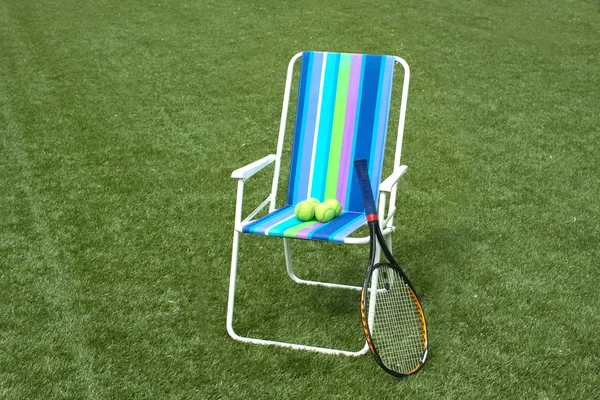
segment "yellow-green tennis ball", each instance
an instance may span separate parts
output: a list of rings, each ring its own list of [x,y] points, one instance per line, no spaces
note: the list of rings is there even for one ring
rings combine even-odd
[[[323,223],[331,221],[335,216],[335,211],[331,206],[331,205],[325,202],[320,204],[315,208],[315,216],[318,221]]]
[[[302,221],[308,221],[314,218],[315,212],[315,208],[311,202],[305,201],[300,201],[295,207],[294,213],[297,218]]]
[[[305,201],[307,201],[311,203],[314,207],[317,207],[320,203],[320,201],[318,199],[314,198],[310,198]]]
[[[328,204],[334,209],[335,213],[335,217],[337,217],[341,214],[342,210],[342,208],[340,202],[336,199],[329,199],[324,202]]]

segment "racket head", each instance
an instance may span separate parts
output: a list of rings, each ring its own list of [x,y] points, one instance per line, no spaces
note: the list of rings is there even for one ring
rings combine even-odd
[[[364,284],[361,295],[361,316],[363,328],[370,350],[376,361],[385,371],[394,376],[406,376],[416,373],[424,364],[427,354],[427,330],[423,311],[416,293],[400,268],[394,264],[383,262],[375,265],[370,270]]]

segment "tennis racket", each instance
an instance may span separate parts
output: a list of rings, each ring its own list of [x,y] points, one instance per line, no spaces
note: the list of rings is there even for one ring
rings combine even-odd
[[[423,366],[427,355],[427,332],[425,319],[420,302],[412,285],[393,257],[384,239],[379,223],[371,185],[369,179],[367,159],[359,159],[354,162],[363,200],[370,233],[370,259],[361,295],[361,316],[363,328],[369,348],[377,363],[388,373],[395,376],[404,376],[414,374]],[[374,265],[378,242],[388,262],[380,262]]]

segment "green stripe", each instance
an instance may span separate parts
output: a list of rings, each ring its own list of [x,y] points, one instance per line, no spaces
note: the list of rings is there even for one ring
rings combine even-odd
[[[350,70],[352,54],[342,54],[340,60],[340,66],[338,76],[338,80],[332,130],[330,145],[330,154],[329,158],[327,179],[324,199],[335,198],[337,191],[337,187],[342,147],[346,109],[348,90],[349,90]]]
[[[297,233],[298,232],[303,229],[311,226],[319,222],[315,220],[311,220],[295,226],[286,230],[283,232],[283,236],[289,238],[295,238]]]

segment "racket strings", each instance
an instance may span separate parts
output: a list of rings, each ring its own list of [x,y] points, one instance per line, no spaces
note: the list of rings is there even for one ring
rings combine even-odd
[[[409,373],[421,364],[426,343],[424,326],[422,322],[422,315],[410,288],[406,285],[402,276],[392,268],[386,267],[380,267],[378,273],[371,276],[370,288],[373,288],[373,278],[377,275],[376,290],[370,290],[365,299],[365,309],[369,311],[372,301],[375,305],[372,320],[369,324],[373,343],[381,360],[388,368],[400,373]]]

